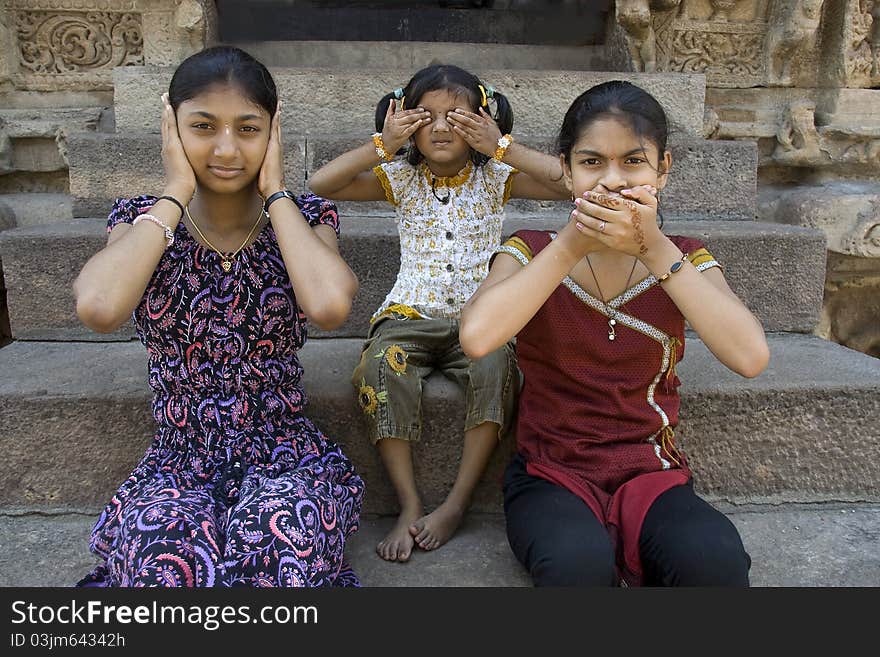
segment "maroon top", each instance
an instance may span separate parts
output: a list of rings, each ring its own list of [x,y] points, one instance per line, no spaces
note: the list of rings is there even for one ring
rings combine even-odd
[[[673,368],[684,352],[684,319],[678,308],[650,274],[605,305],[567,277],[516,337],[517,359],[525,380],[519,403],[517,443],[530,474],[555,482],[582,498],[618,540],[621,567],[627,583],[639,583],[641,572],[638,555],[638,537],[644,515],[655,498],[670,487],[686,483],[691,476],[684,456],[674,445],[674,429],[677,424],[680,401],[677,391],[680,382]],[[553,232],[524,230],[517,232],[501,249],[524,264],[553,240]],[[675,236],[669,237],[701,271],[717,264],[699,240]],[[616,308],[615,340],[608,340],[609,318]]]

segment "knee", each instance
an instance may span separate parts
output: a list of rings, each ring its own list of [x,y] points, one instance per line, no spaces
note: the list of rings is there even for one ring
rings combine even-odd
[[[614,556],[610,544],[571,543],[556,544],[540,553],[528,567],[535,586],[555,586],[602,587],[613,586],[617,579]]]
[[[748,587],[751,561],[735,528],[731,527],[731,531],[725,532],[690,546],[689,554],[679,561],[677,571],[679,585],[688,586]]]
[[[667,550],[665,555],[656,554],[653,568],[655,583],[667,586],[748,587],[751,561],[734,526],[728,521],[729,527],[715,529],[712,533],[700,532],[682,532],[678,537],[675,547]]]
[[[117,550],[116,561],[119,578],[124,586],[147,587],[210,587],[215,585],[221,558],[221,552],[215,532],[194,520],[188,519],[163,530],[162,535],[151,537],[148,541],[146,536],[132,537]]]

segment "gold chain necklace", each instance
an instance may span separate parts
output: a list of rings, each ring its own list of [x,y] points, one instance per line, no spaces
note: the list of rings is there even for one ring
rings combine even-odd
[[[247,244],[263,217],[264,211],[262,207],[259,216],[245,239],[239,247],[233,252],[228,255],[215,247],[206,237],[202,232],[194,220],[187,205],[185,208],[185,213],[189,221],[195,229],[197,233],[206,244],[208,246],[220,256],[223,271],[227,273],[231,270],[234,258]]]
[[[609,341],[616,340],[616,334],[615,330],[616,322],[617,309],[612,308],[608,321],[609,328],[608,337]],[[608,309],[608,302],[606,301],[590,261],[589,254],[586,254],[586,260],[594,280],[601,299],[604,306]],[[624,292],[629,289],[629,285],[637,263],[637,259],[634,255],[632,267],[624,287]]]

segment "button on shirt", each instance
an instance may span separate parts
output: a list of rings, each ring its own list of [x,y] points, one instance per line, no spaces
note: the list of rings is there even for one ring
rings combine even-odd
[[[392,304],[404,304],[431,318],[459,318],[463,306],[487,275],[489,259],[501,242],[504,206],[509,197],[512,177],[516,170],[491,158],[484,166],[475,168],[471,162],[454,177],[434,177],[425,164],[414,166],[403,160],[382,163],[373,169],[385,191],[386,198],[395,208],[400,238],[401,266],[394,286],[375,314],[374,319]],[[432,178],[437,196],[443,198],[449,192],[451,201],[445,204],[436,199],[431,187]]]

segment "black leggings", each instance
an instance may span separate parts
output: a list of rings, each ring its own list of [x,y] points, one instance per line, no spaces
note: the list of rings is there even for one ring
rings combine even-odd
[[[536,586],[614,586],[618,584],[614,547],[608,532],[585,503],[570,491],[546,480],[528,475],[522,457],[516,456],[506,470],[504,482],[504,503],[508,540],[515,555],[528,570]],[[645,586],[715,586],[748,587],[751,560],[735,527],[727,517],[697,496],[691,483],[669,489],[657,498],[646,515],[640,534],[639,547]]]

